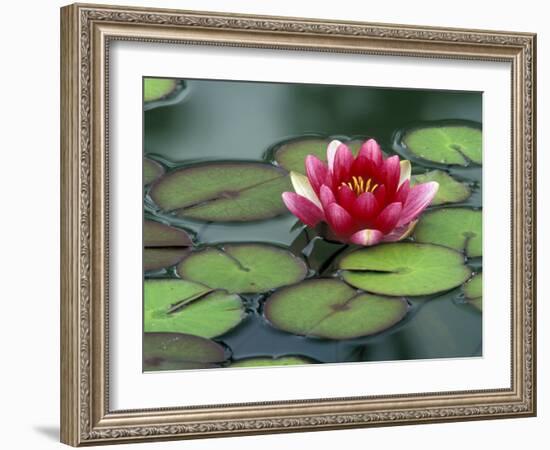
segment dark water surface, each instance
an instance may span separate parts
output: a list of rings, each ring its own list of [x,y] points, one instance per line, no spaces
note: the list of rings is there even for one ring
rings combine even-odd
[[[163,164],[167,169],[197,162],[223,160],[263,160],[274,144],[283,140],[307,134],[374,137],[387,153],[404,153],[398,144],[400,131],[406,127],[432,120],[461,120],[474,122],[479,126],[482,113],[482,98],[479,92],[437,91],[287,84],[194,80],[186,80],[186,93],[179,103],[147,110],[144,114],[144,152],[146,156]],[[420,298],[409,298],[411,308],[405,319],[393,327],[376,335],[352,340],[334,341],[297,336],[277,330],[269,325],[262,316],[262,305],[265,295],[244,296],[249,314],[243,322],[230,332],[215,339],[231,348],[233,360],[257,356],[303,355],[321,362],[374,361],[478,356],[482,355],[482,314],[470,305],[465,304],[458,288],[443,294]],[[267,221],[233,224],[195,222],[162,214],[146,197],[145,217],[159,218],[173,225],[197,232],[197,240],[204,244],[237,241],[257,241],[299,248],[306,238],[301,227],[293,227],[297,219],[289,213]],[[414,171],[423,172],[430,168],[443,168],[456,178],[469,183],[474,193],[465,203],[451,205],[481,208],[481,166],[449,167],[423,162],[404,155],[413,162]],[[335,249],[314,243],[311,258],[322,260]],[[481,270],[481,257],[467,263],[476,271]],[[146,277],[175,276],[173,270],[146,275]]]

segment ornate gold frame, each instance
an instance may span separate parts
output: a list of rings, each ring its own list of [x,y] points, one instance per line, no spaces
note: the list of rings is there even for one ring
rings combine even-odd
[[[531,416],[536,413],[535,318],[536,221],[535,200],[535,63],[536,38],[535,34],[349,22],[180,11],[75,4],[61,9],[61,125],[62,204],[61,297],[61,441],[74,446],[152,440],[207,437],[465,420]],[[429,58],[449,58],[506,61],[512,66],[512,360],[512,386],[508,389],[294,401],[153,410],[110,411],[108,391],[108,310],[107,287],[108,165],[106,95],[108,76],[109,43],[114,40],[129,40],[369,54],[402,55]]]

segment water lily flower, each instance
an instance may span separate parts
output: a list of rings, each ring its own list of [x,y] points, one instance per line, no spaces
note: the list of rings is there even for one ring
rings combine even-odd
[[[286,192],[281,195],[287,208],[307,226],[314,227],[321,223],[325,223],[329,230],[330,238],[341,242],[369,246],[384,242],[392,242],[402,240],[411,234],[419,216],[431,202],[437,192],[439,186],[437,182],[426,182],[410,187],[411,167],[410,160],[400,160],[398,156],[391,156],[385,159],[378,143],[372,138],[363,143],[356,157],[346,145],[335,139],[327,147],[328,165],[312,155],[308,155],[305,162],[307,176],[291,171],[290,176],[295,192]]]

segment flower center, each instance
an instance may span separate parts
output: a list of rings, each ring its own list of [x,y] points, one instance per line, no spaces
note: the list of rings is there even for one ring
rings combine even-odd
[[[366,179],[360,176],[353,176],[351,181],[347,182],[342,182],[342,185],[346,185],[358,196],[366,192],[373,192],[378,186],[378,184],[373,182],[371,178]]]

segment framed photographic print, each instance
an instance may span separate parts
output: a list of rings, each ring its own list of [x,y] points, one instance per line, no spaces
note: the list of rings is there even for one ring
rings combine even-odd
[[[527,416],[536,414],[535,345],[535,43],[534,34],[165,10],[77,4],[61,8],[62,102],[62,441],[73,446],[99,444]]]

